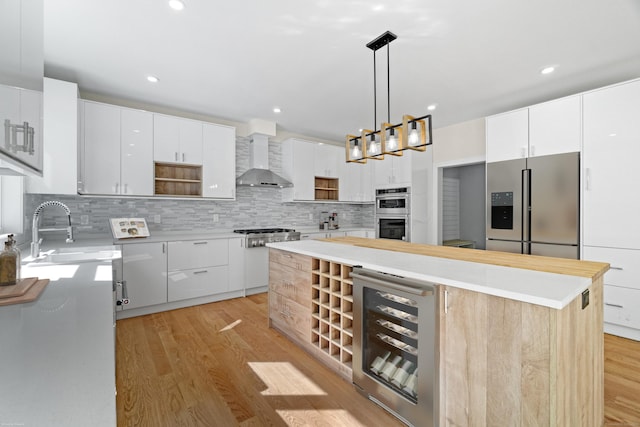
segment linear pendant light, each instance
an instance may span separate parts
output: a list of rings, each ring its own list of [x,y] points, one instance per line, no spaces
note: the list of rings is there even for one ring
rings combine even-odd
[[[432,135],[431,115],[416,117],[404,115],[401,123],[392,124],[390,118],[390,67],[389,44],[398,37],[389,30],[370,42],[365,46],[373,51],[374,85],[374,129],[377,124],[377,90],[376,67],[376,51],[383,47],[387,46],[387,121],[382,123],[378,130],[363,129],[359,135],[346,135],[346,162],[365,163],[368,159],[377,160],[383,160],[385,154],[397,156],[403,155],[403,150],[410,149],[420,151],[425,151],[427,145],[432,145]]]

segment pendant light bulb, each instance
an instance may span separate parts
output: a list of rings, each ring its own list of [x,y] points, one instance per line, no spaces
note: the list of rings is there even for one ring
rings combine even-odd
[[[369,153],[370,155],[374,155],[379,154],[379,147],[376,141],[375,134],[372,134],[371,137],[369,147]]]
[[[395,131],[394,129],[390,129],[390,133],[389,138],[386,145],[388,150],[393,151],[397,150],[398,146],[398,141],[396,136],[395,135]]]
[[[351,157],[354,159],[358,159],[362,157],[362,153],[357,141],[355,141],[354,144],[354,146],[351,153],[352,155]]]
[[[416,122],[412,122],[412,126],[408,136],[408,143],[410,146],[414,146],[414,147],[419,145],[420,140],[418,130],[417,132]]]

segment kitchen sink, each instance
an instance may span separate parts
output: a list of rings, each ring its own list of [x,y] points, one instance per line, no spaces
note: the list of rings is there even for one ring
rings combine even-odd
[[[50,264],[71,263],[97,261],[112,260],[120,258],[121,254],[120,250],[115,249],[111,246],[103,247],[77,247],[56,249],[44,252],[36,259],[29,256],[24,258],[23,262],[34,263],[45,263]]]

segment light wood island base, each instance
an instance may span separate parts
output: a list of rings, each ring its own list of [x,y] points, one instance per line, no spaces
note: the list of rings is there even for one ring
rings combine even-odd
[[[592,282],[584,296],[580,295],[561,309],[557,309],[440,284],[438,288],[437,346],[439,379],[438,425],[471,425],[602,426],[604,421],[603,275],[609,264],[509,254],[457,248],[410,244],[403,242],[346,237],[327,240],[333,243],[346,244],[476,262],[590,278]],[[294,336],[277,321],[277,313],[270,312],[270,323],[312,354],[318,349],[313,346],[313,305],[310,300],[305,313],[296,324],[305,324],[304,328]],[[306,278],[301,275],[293,287],[299,292],[315,297],[311,267]],[[336,358],[328,350],[328,357],[317,358],[349,381],[349,370],[332,362]],[[290,256],[297,257],[299,265],[317,265],[321,259],[289,251]],[[281,247],[270,249],[271,263],[288,255]],[[281,278],[275,274],[270,280],[270,294]]]

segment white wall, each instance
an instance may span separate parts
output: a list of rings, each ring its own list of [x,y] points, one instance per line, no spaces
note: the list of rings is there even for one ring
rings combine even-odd
[[[433,159],[435,165],[453,162],[459,162],[469,158],[484,158],[486,152],[485,135],[485,119],[482,118],[465,122],[441,128],[434,129],[433,134]]]
[[[435,219],[431,222],[430,239],[429,244],[441,244],[442,240],[441,226],[442,222],[442,211],[441,204],[442,196],[443,168],[483,163],[485,159],[486,150],[485,119],[481,118],[433,130],[433,187],[430,210],[430,216]]]

